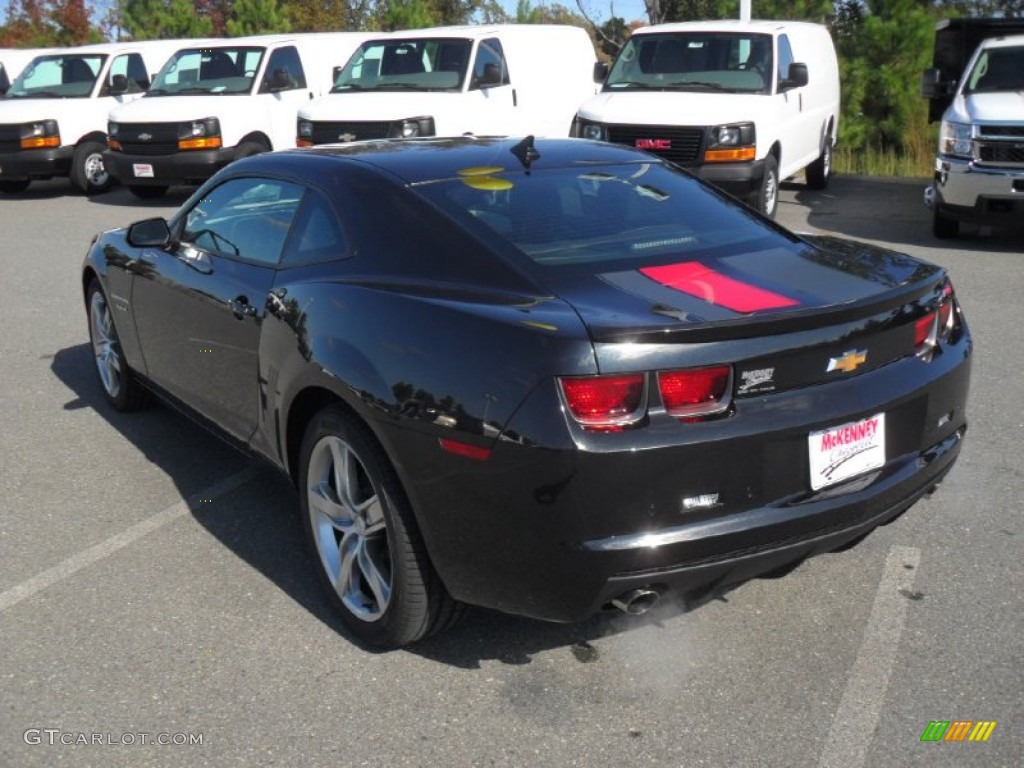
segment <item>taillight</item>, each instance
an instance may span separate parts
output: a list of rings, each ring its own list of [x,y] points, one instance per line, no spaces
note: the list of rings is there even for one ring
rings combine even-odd
[[[729,403],[729,385],[731,377],[731,366],[716,366],[706,368],[659,372],[657,376],[661,397],[667,412],[674,417],[687,420],[695,420],[727,410]]]
[[[561,378],[560,382],[566,404],[575,420],[588,429],[607,431],[616,431],[643,418],[645,379],[643,374],[617,375]]]
[[[947,280],[942,289],[942,295],[938,307],[915,321],[914,328],[914,336],[915,352],[917,356],[925,360],[930,360],[934,351],[939,344],[949,339],[955,324],[954,299],[954,290],[952,284]]]

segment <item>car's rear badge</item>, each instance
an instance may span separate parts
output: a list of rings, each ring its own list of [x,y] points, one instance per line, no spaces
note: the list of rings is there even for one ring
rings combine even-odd
[[[699,262],[693,261],[661,266],[640,268],[638,272],[664,286],[740,313],[746,313],[794,306],[798,304],[796,300],[725,275]]]
[[[867,350],[849,350],[839,357],[831,358],[830,357],[826,372],[840,371],[848,373],[852,371],[867,361]]]
[[[775,370],[774,367],[742,371],[740,372],[740,383],[737,389],[737,394],[752,394],[775,391],[774,374]]]

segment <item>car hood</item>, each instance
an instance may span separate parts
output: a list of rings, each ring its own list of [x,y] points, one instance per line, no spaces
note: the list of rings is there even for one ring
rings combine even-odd
[[[753,114],[763,111],[764,94],[711,93],[682,91],[625,91],[621,92],[605,92],[586,101],[580,108],[578,114],[582,118],[598,122],[617,124],[630,124],[645,123],[671,125],[708,125],[749,120]]]
[[[671,263],[610,272],[567,276],[548,281],[547,287],[575,308],[596,341],[705,341],[752,336],[766,332],[818,327],[825,321],[840,322],[899,307],[933,289],[935,280],[943,274],[941,268],[899,253],[856,242],[811,235],[793,247],[780,247],[758,252],[745,252],[712,260],[690,257]]]
[[[1020,124],[1024,115],[1024,90],[1012,91],[988,92],[957,96],[950,108],[951,115],[946,118],[966,123],[1006,121],[1013,124]]]
[[[300,108],[298,118],[316,121],[390,121],[423,116],[432,116],[448,102],[464,95],[459,92],[438,91],[426,92],[416,92],[391,90],[378,92],[350,92],[331,94],[312,101]]]
[[[0,103],[0,124],[17,124],[57,118],[58,113],[68,109],[65,99],[50,99],[46,98],[24,99],[5,98]]]
[[[109,115],[109,119],[116,122],[133,123],[177,123],[182,121],[203,119],[208,117],[217,116],[223,121],[224,117],[230,114],[235,96],[209,96],[183,95],[181,96],[147,96],[112,109]]]

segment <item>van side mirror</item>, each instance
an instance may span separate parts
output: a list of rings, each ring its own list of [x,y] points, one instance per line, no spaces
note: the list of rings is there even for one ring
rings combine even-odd
[[[170,244],[171,234],[167,221],[163,218],[150,218],[133,223],[128,229],[127,238],[129,244],[135,247],[150,247],[163,248]]]
[[[780,83],[780,88],[788,89],[802,87],[807,85],[809,81],[808,70],[807,65],[802,63],[791,63],[789,68],[788,77]]]
[[[478,78],[477,85],[481,88],[487,88],[501,85],[503,80],[501,66],[492,62],[488,62],[484,66],[482,75]]]
[[[951,89],[951,84],[942,80],[942,74],[940,69],[936,68],[931,68],[926,70],[922,73],[920,85],[921,95],[925,98],[930,100],[944,97],[950,95]]]
[[[126,76],[122,74],[114,74],[111,78],[109,89],[109,93],[113,95],[120,95],[126,93],[128,90],[128,81]]]
[[[604,62],[599,61],[594,63],[593,72],[593,79],[595,83],[602,84],[608,76],[609,70],[608,64]]]
[[[283,69],[275,69],[269,78],[268,89],[271,92],[277,92],[287,90],[292,87],[292,80],[287,70]]]

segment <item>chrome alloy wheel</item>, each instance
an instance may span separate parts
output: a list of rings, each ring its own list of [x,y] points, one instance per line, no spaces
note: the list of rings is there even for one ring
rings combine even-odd
[[[97,290],[93,293],[90,305],[90,327],[94,356],[98,372],[107,395],[112,399],[117,399],[122,389],[122,370],[120,349],[109,306],[102,292]]]
[[[108,184],[110,180],[110,175],[105,168],[102,156],[100,152],[95,152],[88,155],[84,162],[84,175],[90,187],[101,188]]]
[[[326,435],[316,442],[310,455],[307,477],[308,508],[315,545],[328,579],[344,605],[353,616],[365,622],[375,622],[383,616],[391,601],[393,571],[382,494],[371,480],[362,461],[350,444],[336,435]]]

